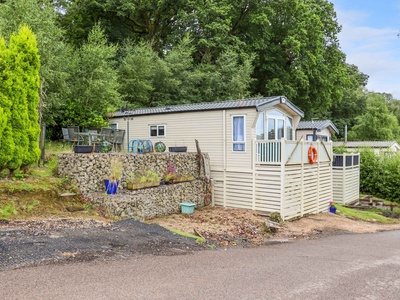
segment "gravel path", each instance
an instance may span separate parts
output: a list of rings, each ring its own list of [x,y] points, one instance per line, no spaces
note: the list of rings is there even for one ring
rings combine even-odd
[[[194,240],[177,235],[156,224],[149,225],[130,219],[113,223],[109,223],[91,220],[73,220],[63,219],[56,220],[16,222],[0,225],[0,270],[4,270],[53,263],[64,263],[73,261],[109,260],[146,255],[169,255],[186,254],[198,250],[205,248],[196,244]]]

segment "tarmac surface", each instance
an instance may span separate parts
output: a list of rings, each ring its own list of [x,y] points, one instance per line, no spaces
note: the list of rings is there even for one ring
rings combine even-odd
[[[23,229],[0,230],[0,271],[16,269],[26,267],[50,264],[61,264],[71,262],[85,262],[103,260],[113,260],[136,257],[144,255],[181,255],[204,249],[204,246],[198,245],[194,239],[180,236],[156,224],[146,224],[130,219],[117,222],[107,227],[77,228],[59,228],[43,231]]]
[[[214,251],[194,251],[186,255],[146,255],[118,260],[80,262],[57,265],[51,264],[28,268],[0,271],[0,299],[12,300],[35,299],[79,300],[84,299],[102,300],[115,299],[195,299],[203,300],[216,299],[260,299],[299,300],[321,299],[326,300],[361,299],[375,299],[398,300],[400,293],[400,231],[387,231],[373,234],[344,234],[311,240],[299,240],[291,242],[248,248],[237,247]]]

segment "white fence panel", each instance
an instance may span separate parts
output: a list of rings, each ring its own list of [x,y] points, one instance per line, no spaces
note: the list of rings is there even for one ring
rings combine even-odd
[[[354,153],[350,154],[335,154],[333,160],[333,200],[340,204],[348,204],[357,201],[359,197],[360,175],[360,157],[359,153],[355,154]]]

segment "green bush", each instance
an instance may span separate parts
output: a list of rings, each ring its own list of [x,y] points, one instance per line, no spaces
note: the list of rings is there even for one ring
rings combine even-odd
[[[361,192],[369,194],[392,201],[400,202],[400,189],[398,188],[400,184],[400,155],[386,152],[380,154],[376,154],[371,150],[365,150],[360,153],[361,157],[360,172],[360,188]]]

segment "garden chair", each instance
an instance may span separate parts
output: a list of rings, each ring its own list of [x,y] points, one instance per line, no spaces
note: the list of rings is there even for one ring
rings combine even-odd
[[[123,142],[124,140],[125,130],[117,129],[114,130],[114,135],[112,140],[113,146],[114,151],[117,151],[118,147],[121,151],[122,149]]]
[[[83,138],[79,136],[79,126],[68,126],[67,130],[68,130],[69,141],[74,144],[77,144],[80,145],[82,141],[83,143]]]
[[[108,127],[102,127],[100,132],[100,136],[102,141],[107,141],[111,143],[112,143],[113,137],[113,129]]]
[[[62,128],[63,140],[62,146],[64,149],[64,144],[67,143],[71,142],[70,141],[69,139],[68,128]]]

